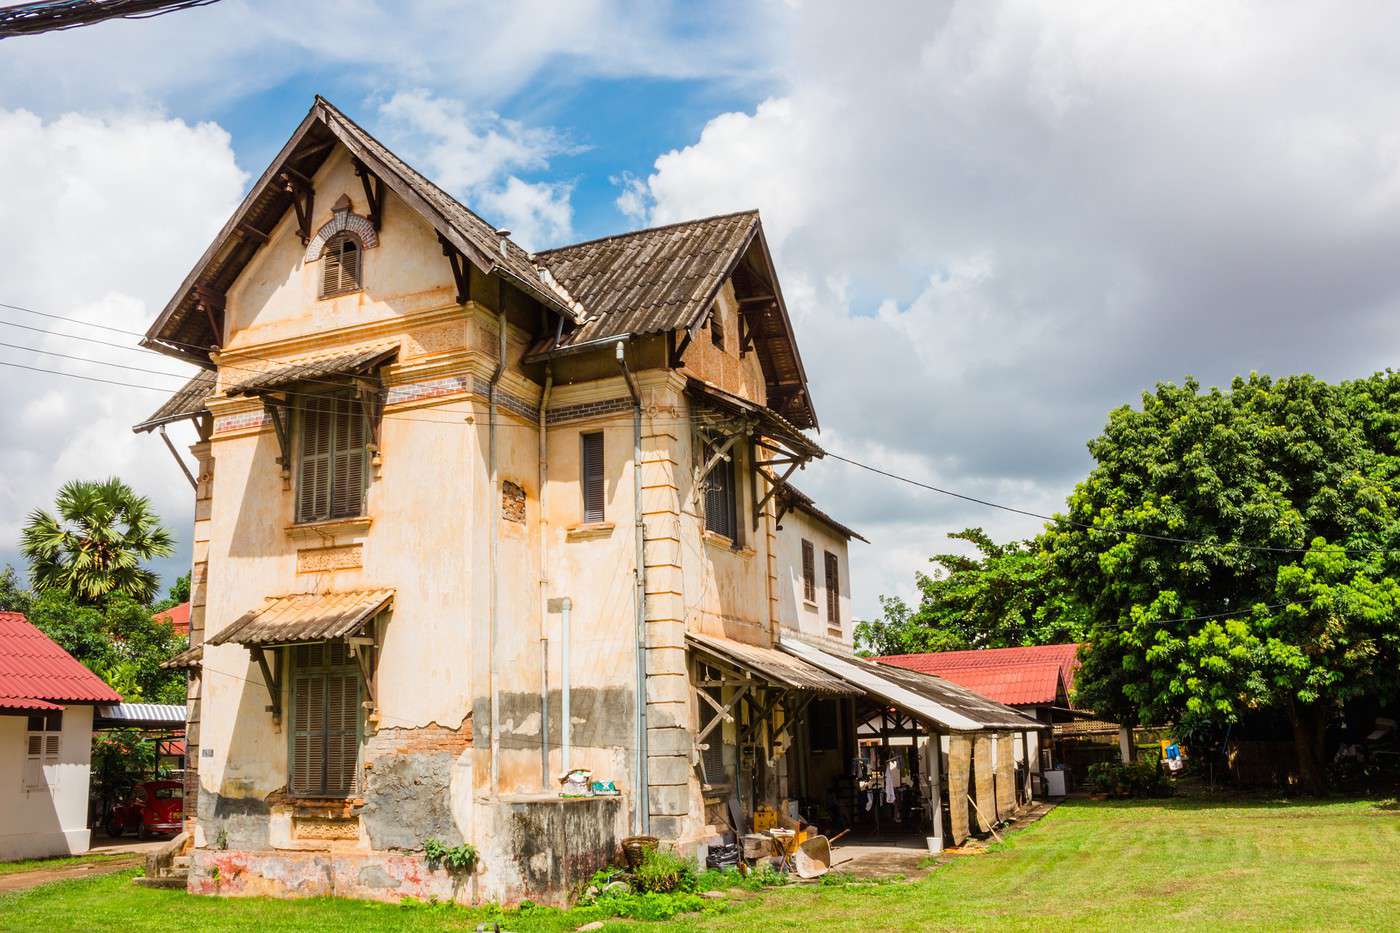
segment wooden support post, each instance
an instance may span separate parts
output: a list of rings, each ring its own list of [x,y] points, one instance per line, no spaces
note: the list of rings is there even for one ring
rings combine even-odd
[[[168,436],[165,425],[160,425],[159,432],[161,438],[174,458],[193,489],[197,490],[198,486],[196,479],[183,460],[173,443]]]

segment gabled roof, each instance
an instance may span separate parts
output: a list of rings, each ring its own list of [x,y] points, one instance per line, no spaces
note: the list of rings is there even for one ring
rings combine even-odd
[[[633,335],[658,334],[683,329],[691,333],[703,322],[725,281],[733,275],[742,313],[763,367],[770,407],[804,429],[818,426],[807,390],[806,378],[757,211],[751,210],[662,226],[592,240],[538,253],[536,257],[588,312],[585,323],[532,349],[531,360],[552,357]]]
[[[53,709],[61,703],[120,703],[122,698],[115,691],[27,620],[21,613],[0,613],[0,708],[21,709]]]
[[[883,656],[877,659],[884,664],[942,677],[999,702],[1011,705],[1030,705],[1053,704],[1072,692],[1074,671],[1077,667],[1077,644],[1067,644]]]
[[[293,204],[293,196],[279,180],[280,175],[311,179],[338,143],[344,145],[384,186],[417,212],[484,274],[500,274],[528,294],[572,320],[580,318],[582,309],[520,246],[500,236],[492,226],[404,162],[325,99],[317,96],[308,114],[229,219],[143,339],[142,345],[210,367],[206,351],[218,341],[208,316],[196,308],[199,294],[223,295]]]
[[[187,635],[189,631],[190,609],[190,601],[185,601],[155,614],[154,619],[171,625],[174,631],[178,634]]]

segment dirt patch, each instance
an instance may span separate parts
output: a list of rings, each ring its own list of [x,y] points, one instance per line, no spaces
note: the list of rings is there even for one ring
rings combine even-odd
[[[144,856],[137,854],[125,854],[96,862],[72,865],[59,868],[42,868],[0,876],[0,894],[8,894],[23,891],[49,883],[88,877],[94,877],[119,872],[140,866],[144,863]]]

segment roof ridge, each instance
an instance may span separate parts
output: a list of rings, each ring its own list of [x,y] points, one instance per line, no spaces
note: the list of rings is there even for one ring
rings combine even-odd
[[[570,249],[662,231],[684,226],[696,225],[750,214],[757,218],[761,212],[756,208],[717,214],[624,232],[606,235],[572,243],[537,252],[535,256],[540,257]]]

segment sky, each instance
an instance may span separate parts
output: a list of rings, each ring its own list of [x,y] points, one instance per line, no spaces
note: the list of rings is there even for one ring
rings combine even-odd
[[[740,209],[761,209],[828,450],[926,483],[1042,513],[1055,512],[1092,465],[1086,447],[1113,410],[1164,380],[1220,384],[1252,371],[1351,379],[1392,365],[1400,331],[1400,125],[1393,119],[1400,62],[1393,49],[1400,9],[1385,4],[1004,2],[825,3],[514,2],[226,0],[208,8],[0,42],[0,358],[0,427],[7,444],[0,479],[0,563],[16,564],[23,521],[68,479],[120,476],[151,500],[181,544],[159,568],[168,579],[188,568],[191,490],[157,437],[130,432],[189,371],[176,362],[131,348],[320,92],[473,208],[535,250],[639,227]],[[947,533],[978,524],[1000,539],[1035,535],[1040,522],[936,494],[828,459],[800,474],[801,488],[872,543],[851,545],[855,615],[878,614],[880,594],[910,596],[930,554],[952,549]],[[3,304],[74,318],[103,328],[53,321]]]

